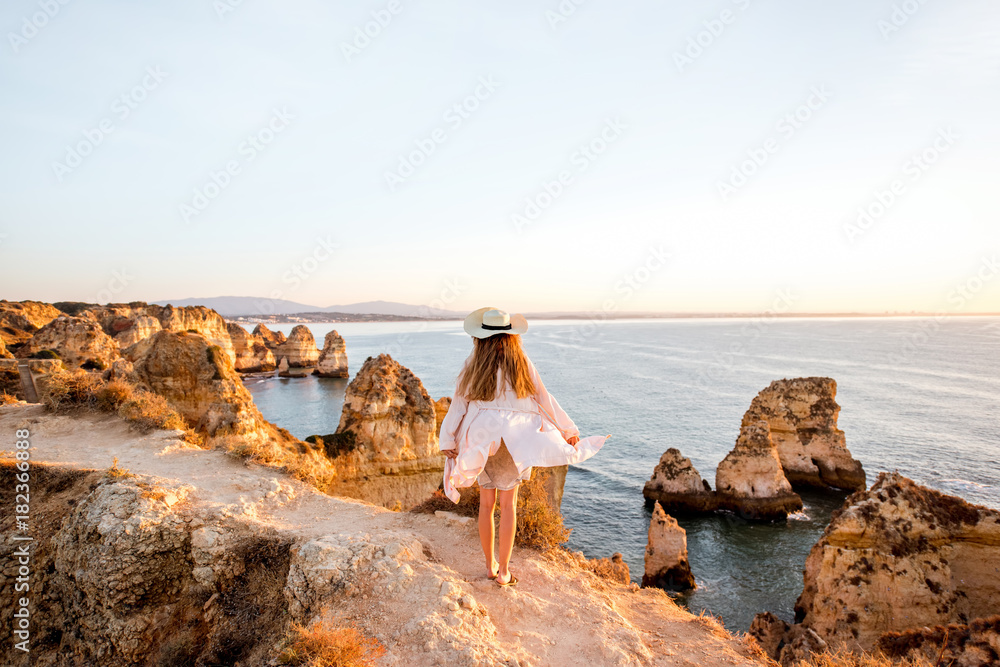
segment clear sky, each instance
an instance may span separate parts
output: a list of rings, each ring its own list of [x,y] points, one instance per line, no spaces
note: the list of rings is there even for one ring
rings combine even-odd
[[[1000,311],[1000,123],[1000,7],[995,0],[840,0],[731,0],[691,3],[628,0],[368,2],[213,0],[6,0],[0,10],[0,298],[48,300],[153,300],[226,295],[273,296],[321,306],[379,299],[468,309],[491,304],[513,311],[554,310],[759,311],[773,306],[794,311]]]

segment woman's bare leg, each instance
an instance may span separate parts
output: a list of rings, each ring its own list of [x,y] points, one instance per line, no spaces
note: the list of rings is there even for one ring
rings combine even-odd
[[[499,556],[499,569],[497,579],[498,583],[507,583],[511,576],[508,568],[513,546],[516,527],[516,509],[518,486],[508,491],[501,490],[497,492],[499,498],[500,508],[499,542],[498,546]]]
[[[496,503],[497,493],[496,489],[485,489],[481,488],[478,525],[482,548],[490,576],[493,576],[496,571],[496,560],[494,556],[494,511]]]

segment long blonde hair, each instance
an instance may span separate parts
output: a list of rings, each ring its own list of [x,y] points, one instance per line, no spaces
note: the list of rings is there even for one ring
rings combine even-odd
[[[459,376],[457,384],[457,392],[468,400],[492,401],[497,395],[497,368],[502,369],[504,377],[509,380],[517,396],[523,398],[534,394],[536,389],[529,373],[529,362],[522,348],[520,334],[495,334],[485,338],[474,338],[474,349],[471,358]]]

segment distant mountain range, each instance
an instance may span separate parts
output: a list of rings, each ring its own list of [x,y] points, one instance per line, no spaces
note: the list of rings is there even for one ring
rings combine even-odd
[[[342,305],[334,305],[322,307],[280,299],[269,299],[261,297],[221,296],[205,298],[189,298],[154,302],[158,305],[189,306],[205,306],[213,309],[223,316],[256,315],[287,315],[310,312],[332,312],[352,314],[376,314],[412,317],[464,318],[468,313],[462,311],[438,310],[428,307],[380,300]]]

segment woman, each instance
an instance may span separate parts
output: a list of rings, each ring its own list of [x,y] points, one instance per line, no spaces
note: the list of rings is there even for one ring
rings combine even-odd
[[[474,339],[474,347],[459,373],[451,406],[441,425],[440,448],[447,456],[444,474],[444,491],[456,504],[460,498],[457,488],[467,487],[478,481],[480,488],[479,531],[489,577],[501,586],[515,585],[518,581],[508,570],[516,526],[517,485],[530,479],[532,466],[549,467],[581,462],[596,454],[609,436],[593,436],[581,439],[575,424],[546,390],[535,367],[522,349],[520,335],[527,331],[527,322],[521,314],[509,315],[501,310],[487,307],[476,310],[465,319],[464,328]],[[494,558],[494,509],[498,498],[500,503],[499,559]]]

